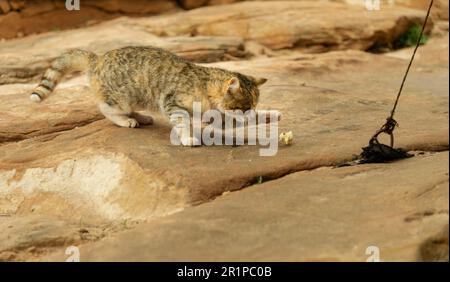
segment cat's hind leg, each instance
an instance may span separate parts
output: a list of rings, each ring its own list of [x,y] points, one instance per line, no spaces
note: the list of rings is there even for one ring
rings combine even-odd
[[[122,127],[134,128],[139,126],[139,122],[134,118],[130,117],[130,113],[128,113],[120,109],[116,106],[112,106],[105,102],[101,102],[97,104],[100,111],[101,111],[104,116],[115,124]]]
[[[133,112],[132,114],[131,112],[131,117],[135,119],[141,124],[145,125],[149,125],[153,124],[154,120],[152,119],[154,118],[149,115],[144,114],[137,112]]]

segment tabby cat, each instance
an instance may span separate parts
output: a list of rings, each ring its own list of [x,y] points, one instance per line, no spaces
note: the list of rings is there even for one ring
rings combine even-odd
[[[40,83],[30,97],[32,101],[39,102],[46,98],[55,88],[64,75],[70,72],[87,70],[91,87],[94,91],[99,101],[98,106],[103,115],[118,126],[134,128],[142,124],[152,124],[153,117],[136,112],[141,110],[162,112],[171,122],[175,126],[179,125],[180,119],[175,117],[180,111],[187,112],[192,116],[193,102],[200,102],[203,110],[217,109],[221,111],[239,109],[243,111],[255,108],[259,97],[258,87],[267,81],[263,78],[257,78],[239,73],[211,67],[199,66],[165,50],[153,47],[127,47],[110,51],[100,56],[90,52],[78,49],[69,51],[53,61],[50,68],[46,71]],[[190,145],[194,143],[191,136],[179,136],[183,145]]]

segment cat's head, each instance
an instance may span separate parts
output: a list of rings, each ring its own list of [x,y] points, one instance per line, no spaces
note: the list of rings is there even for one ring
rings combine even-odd
[[[268,80],[264,78],[256,78],[251,76],[245,75],[238,73],[233,73],[231,77],[225,81],[223,89],[222,88],[223,94],[222,99],[219,104],[219,108],[221,111],[230,110],[241,110],[244,112],[251,109],[255,109],[259,99],[259,87]]]

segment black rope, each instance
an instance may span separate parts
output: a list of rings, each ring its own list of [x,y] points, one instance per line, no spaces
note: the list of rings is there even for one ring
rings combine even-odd
[[[397,121],[395,121],[394,117],[397,106],[407,77],[416,54],[418,48],[422,39],[423,35],[431,10],[434,1],[431,0],[428,9],[421,31],[416,43],[414,50],[400,86],[397,96],[389,117],[387,118],[386,122],[376,133],[371,139],[371,143],[375,142],[378,143],[377,137],[382,133],[386,133],[386,134],[390,135],[391,140],[390,145],[392,148],[394,145],[394,138],[393,131],[398,125]]]
[[[395,113],[396,108],[398,104],[404,85],[413,61],[415,57],[418,48],[422,39],[424,31],[426,27],[426,24],[428,20],[431,10],[434,1],[432,0],[431,0],[428,9],[422,28],[414,50],[408,66],[404,76],[396,99],[393,108],[391,112],[390,118],[392,119]]]
[[[407,77],[419,46],[422,39],[431,10],[434,1],[431,0],[428,9],[420,34],[418,38],[412,55],[402,81],[394,104],[390,114],[386,121],[370,140],[368,147],[364,147],[360,157],[361,159],[361,163],[374,162],[380,162],[409,157],[412,155],[400,149],[394,149],[394,136],[393,132],[398,125],[397,121],[394,118],[395,112]],[[379,142],[378,137],[381,133],[385,133],[390,136],[390,147]]]

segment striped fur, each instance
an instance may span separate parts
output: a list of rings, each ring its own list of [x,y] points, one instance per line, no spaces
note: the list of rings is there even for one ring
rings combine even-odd
[[[34,90],[30,97],[31,101],[39,102],[46,98],[55,88],[58,83],[62,78],[66,74],[77,71],[82,71],[90,69],[90,67],[94,65],[97,58],[95,54],[87,51],[79,50],[71,50],[54,60],[51,64],[50,68],[46,71],[41,80],[39,84]]]
[[[193,102],[200,102],[203,110],[218,109],[222,111],[239,109],[244,110],[255,109],[259,96],[258,86],[262,84],[267,80],[217,68],[211,68],[197,65],[160,48],[148,47],[126,47],[110,51],[100,56],[81,50],[73,50],[64,54],[53,62],[50,69],[46,71],[40,83],[31,96],[32,100],[39,101],[48,96],[55,88],[57,84],[65,74],[78,70],[87,70],[91,86],[99,100],[99,109],[107,118],[119,126],[128,127],[135,127],[142,123],[149,123],[153,120],[149,116],[145,117],[135,112],[141,110],[160,111],[172,121],[171,116],[180,111],[186,111],[192,114]]]

